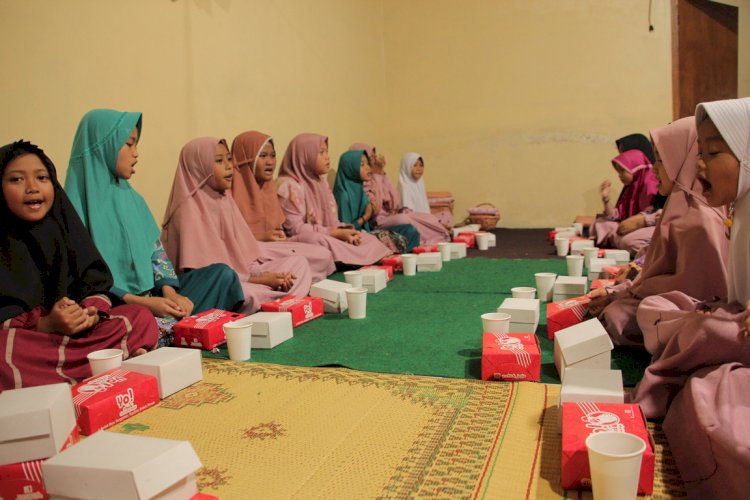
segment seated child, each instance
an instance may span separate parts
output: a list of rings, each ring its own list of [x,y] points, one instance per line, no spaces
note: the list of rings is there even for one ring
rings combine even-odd
[[[312,244],[299,242],[299,236],[287,237],[283,229],[284,215],[280,205],[273,176],[276,166],[276,153],[273,138],[260,132],[248,131],[235,137],[231,149],[232,159],[235,169],[232,185],[232,195],[234,200],[256,239],[264,255],[271,258],[280,258],[298,254],[306,258],[313,274],[313,282],[322,280],[335,271],[335,264],[331,252],[321,244]]]
[[[86,356],[91,352],[107,348],[121,348],[125,358],[155,348],[157,341],[157,327],[153,317],[146,308],[138,305],[119,305],[116,299],[107,295],[113,283],[110,272],[58,182],[54,165],[40,148],[24,140],[0,147],[0,175],[2,179],[2,201],[0,205],[2,216],[0,274],[0,348],[4,354],[0,358],[0,390],[64,382],[74,384],[92,375]]]
[[[265,256],[231,196],[231,188],[234,170],[229,149],[224,139],[204,137],[188,142],[182,149],[164,220],[161,238],[167,253],[177,268],[181,270],[198,268],[213,263],[222,263],[231,267],[239,275],[245,299],[241,312],[249,314],[258,311],[262,304],[290,294],[304,296],[308,294],[311,283],[311,271],[306,259],[300,256],[271,259]]]
[[[367,233],[358,231],[350,225],[342,224],[338,217],[338,211],[333,194],[325,178],[330,168],[330,159],[328,151],[328,137],[316,134],[299,134],[290,143],[285,153],[277,183],[279,200],[285,214],[284,229],[288,235],[299,236],[300,241],[322,244],[330,250],[336,262],[350,266],[361,266],[374,264],[394,253],[375,237]]]
[[[158,318],[161,332],[160,345],[171,344],[171,327],[177,319],[213,308],[231,310],[242,304],[243,296],[237,275],[228,267],[218,263],[180,273],[178,277],[159,240],[159,229],[144,199],[132,187],[128,180],[135,174],[135,167],[139,159],[137,146],[141,136],[142,116],[140,112],[122,112],[113,110],[97,109],[86,113],[79,124],[74,141],[65,183],[65,189],[94,242],[112,271],[114,279],[113,293],[126,302],[144,305]]]
[[[420,154],[409,152],[404,154],[401,161],[399,180],[399,188],[401,195],[401,200],[404,207],[419,213],[430,213],[430,208],[423,177],[424,171],[424,162]]]

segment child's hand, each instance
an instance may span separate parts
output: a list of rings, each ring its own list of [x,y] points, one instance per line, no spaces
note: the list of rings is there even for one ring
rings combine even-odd
[[[272,273],[264,273],[258,276],[251,277],[249,281],[254,284],[264,285],[269,287],[273,290],[287,292],[292,288],[296,276],[292,273]]]
[[[617,234],[622,236],[630,233],[638,229],[646,227],[645,218],[642,214],[637,214],[620,222],[617,230]]]
[[[601,183],[600,188],[600,195],[603,200],[606,199],[608,200],[610,196],[611,186],[611,182],[608,180],[606,180]]]
[[[54,304],[48,315],[41,317],[37,326],[41,332],[54,332],[66,335],[74,335],[95,326],[98,322],[99,318],[96,308],[92,307],[82,308],[74,301],[66,297],[64,297]]]
[[[372,203],[368,203],[366,207],[365,211],[362,217],[365,221],[372,219],[374,215],[374,211]]]
[[[285,241],[286,239],[286,235],[284,231],[280,229],[277,229],[270,232],[270,240],[268,241]]]
[[[338,239],[346,242],[353,245],[357,246],[361,243],[361,238],[358,231],[348,228],[333,228],[330,232],[331,236],[333,236]]]
[[[185,313],[175,301],[164,297],[138,297],[137,300],[126,301],[126,302],[139,304],[147,307],[156,317],[162,317],[171,316],[175,318],[180,318],[185,316]]]
[[[609,296],[604,288],[600,288],[595,290],[594,290],[588,294],[588,297],[592,299],[588,306],[588,310],[592,317],[597,317],[606,307],[611,301]]]
[[[191,315],[194,305],[190,299],[180,294],[171,286],[164,286],[162,289],[162,293],[164,297],[172,301],[180,312],[179,316],[173,315],[174,317],[179,318]]]

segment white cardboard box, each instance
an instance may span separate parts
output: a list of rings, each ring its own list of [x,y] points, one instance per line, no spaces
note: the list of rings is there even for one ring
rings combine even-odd
[[[12,464],[51,457],[57,454],[76,426],[76,421],[70,386],[64,383],[8,390],[0,392],[0,465]]]
[[[516,298],[505,298],[497,310],[497,312],[511,314],[511,332],[527,330],[513,330],[513,324],[516,323],[538,325],[540,306],[540,299]],[[536,330],[536,326],[531,331]]]
[[[457,227],[452,228],[452,237],[455,238],[459,234],[464,232],[473,233],[477,232],[481,229],[481,225],[477,224],[470,224],[465,226]]]
[[[553,289],[553,294],[567,295],[571,295],[576,297],[584,295],[587,293],[588,278],[584,276],[579,277],[575,276],[557,276]]]
[[[606,331],[598,319],[594,318],[561,330],[555,334],[554,345],[554,357],[555,365],[562,380],[564,380],[566,370],[572,367],[610,369],[611,361],[611,352],[613,345]]]
[[[131,371],[148,374],[156,377],[159,385],[159,397],[163,399],[174,393],[202,380],[201,350],[172,347],[163,347],[139,356],[130,358],[122,362],[122,368]]]
[[[348,303],[346,295],[346,290],[354,287],[348,283],[331,280],[325,279],[312,285],[310,289],[309,295],[323,298],[324,312],[331,313],[344,313],[348,308]]]
[[[602,271],[604,267],[612,266],[617,265],[615,259],[611,258],[592,258],[589,265],[588,272],[588,278],[592,280],[596,279],[600,279],[602,276]]]
[[[576,237],[577,235],[576,231],[574,227],[561,227],[559,228],[555,228],[555,238],[559,237],[563,237],[567,238],[572,237]]]
[[[417,255],[417,268],[418,272],[434,272],[442,270],[442,260],[440,252],[425,252]]]
[[[461,259],[466,257],[467,247],[466,243],[462,242],[450,242],[451,260]]]
[[[258,312],[240,320],[236,320],[236,322],[247,321],[252,323],[252,335],[251,348],[270,349],[283,342],[292,338],[293,334],[292,316],[290,312]]]
[[[198,492],[194,474],[202,465],[191,444],[187,441],[179,441],[100,431],[42,464],[42,472],[46,489],[51,497],[119,499],[174,498],[189,498]]]
[[[488,247],[496,247],[496,236],[494,233],[488,232],[487,231],[488,237]]]
[[[627,250],[615,249],[605,249],[604,252],[604,258],[614,259],[617,265],[626,264],[630,262],[630,254]]]
[[[387,284],[387,272],[382,269],[376,269],[372,268],[370,269],[360,269],[359,271],[363,278],[363,287],[367,289],[368,293],[376,293],[386,288]]]
[[[562,384],[560,394],[560,403],[569,402],[624,403],[624,392],[622,374],[620,370],[579,368],[569,368],[566,372],[566,377]]]
[[[570,242],[570,250],[571,254],[575,254],[575,252],[579,252],[585,248],[591,248],[595,247],[594,241],[586,239],[577,239]]]

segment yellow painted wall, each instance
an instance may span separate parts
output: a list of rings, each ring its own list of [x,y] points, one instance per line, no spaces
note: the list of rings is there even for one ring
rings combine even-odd
[[[293,135],[307,130],[330,135],[333,164],[350,143],[363,140],[375,143],[387,156],[389,174],[396,179],[401,153],[412,149],[425,155],[427,189],[453,191],[458,218],[474,203],[489,201],[501,208],[503,227],[545,227],[569,222],[575,214],[598,211],[597,185],[605,178],[617,181],[609,162],[615,152],[613,139],[634,131],[644,132],[671,119],[670,0],[653,0],[653,34],[647,30],[647,0],[381,0],[105,0],[0,0],[0,58],[6,70],[0,82],[0,144],[22,137],[38,142],[50,153],[63,175],[77,122],[85,111],[98,106],[144,112],[144,132],[134,186],[144,195],[158,222],[163,215],[179,151],[185,141],[204,134],[231,137],[250,128],[274,134],[280,154]],[[733,0],[740,8],[740,94],[750,96],[750,41],[746,35],[750,0]]]

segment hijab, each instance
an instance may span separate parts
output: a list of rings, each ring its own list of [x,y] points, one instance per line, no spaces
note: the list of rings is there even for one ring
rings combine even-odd
[[[675,184],[666,204],[660,221],[656,227],[648,248],[643,269],[629,291],[638,298],[678,290],[700,300],[709,300],[715,297],[726,298],[726,256],[728,252],[728,243],[724,223],[725,211],[708,206],[697,178],[697,135],[694,117],[687,117],[651,131],[651,136],[668,177]]]
[[[278,200],[276,186],[273,181],[266,182],[260,187],[255,177],[255,167],[261,150],[268,144],[273,145],[273,139],[268,135],[255,131],[249,131],[239,135],[233,140],[231,150],[235,171],[232,184],[232,196],[248,226],[255,234],[267,232],[277,229],[283,224],[285,217]]]
[[[618,150],[623,152],[634,149],[641,151],[649,160],[652,165],[655,161],[655,157],[651,143],[645,135],[639,133],[635,133],[620,138],[615,141]]]
[[[633,175],[633,181],[628,185],[623,187],[617,202],[616,206],[620,220],[633,216],[652,206],[654,196],[658,191],[658,181],[653,171],[652,166],[645,154],[638,150],[628,150],[616,156],[612,161],[613,165],[619,165]]]
[[[381,173],[373,171],[370,180],[364,183],[365,191],[374,196],[373,202],[376,206],[380,207],[388,213],[394,213],[401,207],[401,200],[398,192],[393,186],[387,176],[385,170]],[[371,163],[375,163],[375,146],[365,143],[353,143],[348,150],[364,150],[371,160]]]
[[[40,148],[26,141],[18,141],[0,148],[0,179],[4,175],[5,170],[12,161],[27,154],[37,155],[47,169],[54,191],[54,200],[50,209],[44,218],[37,222],[24,221],[15,216],[9,209],[1,189],[0,215],[3,222],[0,231],[0,323],[42,305],[49,311],[57,301],[66,296],[77,302],[95,293],[104,293],[111,288],[113,281],[108,268],[92,241],[75,210],[58,181],[54,164]]]
[[[750,226],[750,167],[750,98],[743,98],[702,103],[696,107],[696,121],[697,127],[707,116],[710,117],[725,141],[740,163],[737,195],[734,201],[734,215],[731,230],[728,270],[728,293],[730,302],[739,302],[744,308],[750,298]]]
[[[324,176],[320,176],[315,173],[315,166],[318,153],[323,144],[328,144],[328,138],[318,134],[304,133],[296,136],[290,143],[285,152],[278,180],[279,183],[285,183],[289,177],[300,183],[304,190],[307,215],[313,215],[316,223],[326,227],[336,227],[339,223],[335,201],[332,192]]]
[[[116,167],[119,151],[127,141],[133,128],[137,128],[140,139],[142,116],[139,112],[123,112],[106,109],[98,109],[87,112],[79,123],[75,136],[65,182],[65,189],[93,240],[112,272],[115,287],[137,295],[155,287],[151,258],[159,233],[158,227],[144,199],[131,186],[128,181],[117,176]]]
[[[360,174],[362,156],[369,158],[364,150],[346,151],[340,158],[333,191],[338,206],[339,218],[342,222],[352,224],[364,213],[369,202],[363,186]],[[371,229],[367,220],[363,227],[366,231]]]
[[[225,140],[211,137],[202,137],[189,142],[182,148],[164,219],[161,238],[168,255],[177,269],[196,269],[216,263],[223,263],[231,267],[239,276],[242,281],[248,281],[250,265],[262,255],[258,244],[229,191],[217,191],[214,177],[215,149],[218,144],[227,145]]]
[[[409,152],[402,157],[400,169],[399,184],[401,199],[403,206],[411,209],[416,212],[430,213],[430,209],[425,187],[424,182],[424,176],[417,181],[414,180],[411,174],[413,167],[418,159],[423,159],[418,153]]]

